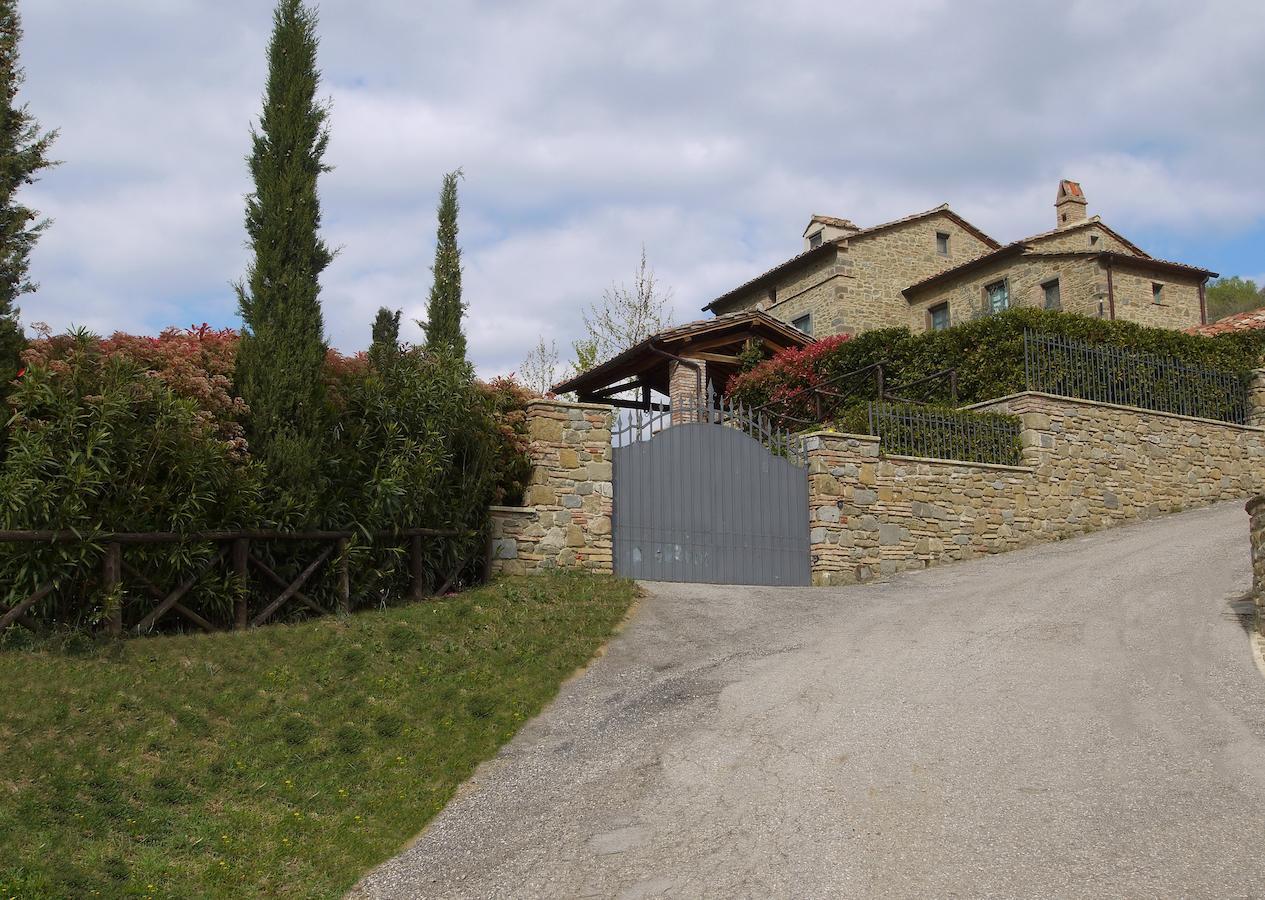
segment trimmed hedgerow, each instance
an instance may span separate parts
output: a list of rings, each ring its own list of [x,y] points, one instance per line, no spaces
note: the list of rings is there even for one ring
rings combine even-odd
[[[938,380],[903,393],[901,387],[946,369],[957,369],[957,403],[968,404],[996,398],[1025,389],[1023,341],[1024,330],[1064,336],[1086,342],[1170,357],[1186,364],[1247,374],[1258,363],[1265,348],[1265,332],[1246,332],[1207,337],[1120,321],[1101,320],[1070,313],[1021,308],[968,322],[948,329],[915,335],[904,327],[875,330],[847,339],[831,338],[800,351],[787,351],[732,379],[726,392],[734,399],[752,407],[779,401],[778,411],[802,418],[816,418],[815,406],[808,402],[809,390],[848,372],[882,361],[888,391],[912,400],[946,403],[950,400],[948,380]],[[846,385],[852,402],[879,399],[873,378]],[[828,420],[838,411],[827,409],[821,417]]]

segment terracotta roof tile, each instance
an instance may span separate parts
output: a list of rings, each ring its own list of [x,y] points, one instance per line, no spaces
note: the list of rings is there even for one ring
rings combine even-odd
[[[1257,309],[1228,316],[1223,318],[1216,322],[1187,329],[1187,333],[1209,336],[1221,334],[1265,329],[1265,309]]]

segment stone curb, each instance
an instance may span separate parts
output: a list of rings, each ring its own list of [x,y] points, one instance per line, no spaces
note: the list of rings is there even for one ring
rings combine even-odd
[[[1263,677],[1265,677],[1265,636],[1258,633],[1252,633],[1249,639],[1255,664]]]

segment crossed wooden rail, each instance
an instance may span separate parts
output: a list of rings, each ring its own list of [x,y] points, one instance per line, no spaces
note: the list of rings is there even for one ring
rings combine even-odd
[[[214,531],[189,533],[165,532],[113,532],[85,535],[72,531],[0,531],[0,543],[82,543],[103,544],[102,581],[109,592],[121,586],[125,572],[159,603],[131,629],[138,634],[151,631],[162,616],[174,611],[205,631],[216,631],[214,624],[180,602],[201,577],[228,556],[233,572],[244,586],[252,569],[281,591],[251,618],[246,594],[242,591],[234,603],[234,628],[261,626],[293,599],[317,614],[328,615],[331,611],[317,603],[301,589],[326,560],[334,556],[338,565],[336,585],[337,612],[350,611],[350,576],[346,550],[350,539],[357,533],[349,530],[288,532],[260,530]],[[123,546],[198,542],[223,544],[218,552],[168,592],[123,560]],[[251,552],[251,541],[299,541],[330,542],[293,580],[288,581]],[[369,533],[375,539],[407,539],[409,545],[410,599],[420,599],[427,594],[423,560],[425,537],[453,537],[471,533],[450,529],[410,528]],[[36,624],[26,613],[55,590],[55,584],[45,584],[0,615],[0,631],[16,622],[34,630]],[[113,610],[106,626],[108,633],[121,636],[124,631],[122,604]],[[458,575],[460,565],[437,592],[442,594]]]

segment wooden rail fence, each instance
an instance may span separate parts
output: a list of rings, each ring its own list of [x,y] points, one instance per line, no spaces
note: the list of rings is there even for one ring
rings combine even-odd
[[[234,629],[263,625],[288,603],[294,600],[318,615],[351,611],[350,576],[347,551],[350,538],[359,533],[350,530],[293,532],[258,530],[216,531],[189,533],[163,532],[111,532],[87,535],[72,531],[0,531],[0,543],[84,543],[103,546],[102,584],[109,593],[119,589],[127,575],[158,603],[135,625],[126,626],[121,603],[112,611],[105,628],[111,635],[121,636],[127,629],[139,635],[153,630],[159,619],[173,611],[203,630],[216,631],[215,625],[181,602],[201,577],[227,559],[242,588],[234,602]],[[192,543],[220,543],[218,552],[171,589],[162,589],[122,558],[125,545],[182,544]],[[422,599],[427,593],[424,562],[425,538],[456,537],[472,533],[447,529],[411,528],[370,534],[376,540],[407,541],[409,551],[410,599]],[[292,579],[284,578],[252,552],[252,542],[315,542],[327,545]],[[335,588],[337,610],[325,609],[302,590],[314,573],[332,556],[337,565]],[[44,584],[0,615],[0,631],[16,623],[35,630],[36,624],[27,613],[56,590],[54,584]],[[279,592],[252,616],[246,589],[252,570]],[[454,582],[464,565],[463,561],[436,592],[442,594]]]

